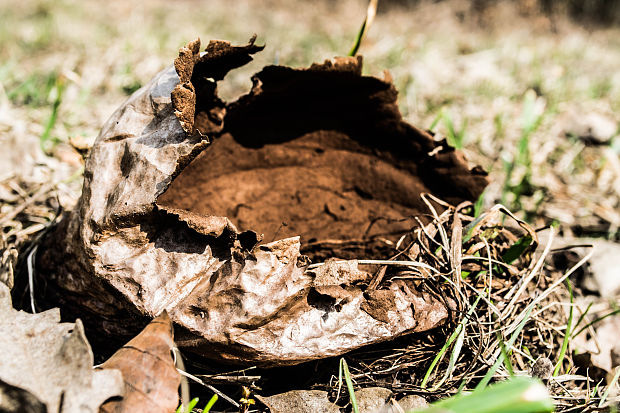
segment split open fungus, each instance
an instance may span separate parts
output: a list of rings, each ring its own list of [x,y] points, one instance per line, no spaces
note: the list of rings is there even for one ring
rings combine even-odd
[[[230,104],[217,97],[217,85],[230,70],[250,62],[253,54],[263,49],[252,41],[239,48],[222,41],[212,41],[201,54],[199,39],[182,48],[173,66],[161,71],[152,81],[132,95],[103,126],[85,165],[83,192],[76,209],[67,214],[40,249],[38,260],[39,280],[45,284],[45,300],[61,306],[64,312],[83,319],[91,340],[123,341],[140,330],[147,320],[166,310],[177,327],[177,345],[201,356],[242,364],[285,365],[341,354],[359,347],[434,328],[448,319],[449,305],[437,295],[420,287],[414,280],[385,278],[377,285],[371,282],[378,268],[350,258],[387,258],[376,245],[390,245],[425,219],[427,210],[419,195],[427,192],[452,204],[476,200],[487,183],[486,174],[478,167],[470,169],[461,152],[404,121],[397,107],[397,92],[390,80],[362,75],[362,58],[338,58],[303,69],[269,65],[253,76],[251,91]],[[338,245],[356,245],[344,254]]]

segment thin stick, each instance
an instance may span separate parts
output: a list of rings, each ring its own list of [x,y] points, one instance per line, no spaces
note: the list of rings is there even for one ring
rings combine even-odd
[[[182,375],[204,386],[210,390],[230,403],[237,408],[239,408],[240,404],[214,387],[206,383],[197,377],[184,371],[177,368],[177,371]]]
[[[29,288],[30,302],[33,315],[36,313],[35,301],[34,296],[34,263],[37,249],[39,245],[35,245],[31,251],[28,255],[27,260],[27,265]]]
[[[189,384],[186,377],[182,376],[181,379],[181,404],[184,410],[192,410],[189,408],[190,400],[190,395]],[[182,355],[176,345],[173,345],[172,349],[172,353],[174,357],[174,363],[178,370],[185,370],[185,366],[182,357]]]

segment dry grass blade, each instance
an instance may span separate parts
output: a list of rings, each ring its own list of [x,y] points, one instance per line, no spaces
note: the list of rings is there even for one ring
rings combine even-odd
[[[33,194],[14,208],[7,213],[0,216],[0,226],[5,226],[12,220],[25,210],[30,206],[41,200],[45,197],[48,196],[55,186],[54,184],[48,184],[43,185]]]
[[[545,249],[536,263],[533,269],[529,273],[526,278],[520,281],[520,286],[516,293],[512,294],[512,291],[504,298],[508,298],[512,295],[512,299],[506,306],[502,314],[502,319],[506,318],[514,308],[515,303],[521,296],[528,286],[528,285],[538,274],[551,248],[554,234],[553,228],[551,228],[549,235],[549,240]]]
[[[177,370],[181,375],[203,386],[220,397],[228,402],[235,407],[238,408],[241,406],[239,403],[216,388],[197,377],[191,374],[181,370]]]
[[[18,279],[17,282],[30,284],[23,289],[29,291],[30,298],[23,297],[21,301],[15,304],[22,308],[29,308],[33,313],[37,310],[32,293],[34,289],[33,282],[34,261],[37,246],[41,237],[53,227],[60,213],[57,191],[59,185],[48,182],[40,182],[31,178],[14,177],[0,182],[0,229],[0,281],[12,288],[14,284],[14,277]],[[23,277],[18,272],[20,271],[27,272]],[[18,259],[25,265],[18,265]]]
[[[181,375],[180,387],[181,405],[179,408],[182,410],[185,408],[186,410],[191,411],[190,404],[190,393],[188,380],[185,376]],[[172,349],[172,353],[175,366],[178,370],[185,371],[186,369],[184,364],[182,355],[177,346],[173,345]]]
[[[452,229],[450,257],[454,275],[454,279],[457,285],[457,288],[460,288],[461,280],[462,247],[462,231],[463,233],[462,223],[458,213],[459,207],[454,211]]]

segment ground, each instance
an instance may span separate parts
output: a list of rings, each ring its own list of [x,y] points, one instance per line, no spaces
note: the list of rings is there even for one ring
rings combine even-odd
[[[524,1],[474,10],[469,2],[453,0],[440,2],[420,2],[415,7],[402,2],[381,2],[379,13],[361,47],[365,73],[375,75],[389,71],[400,93],[399,102],[403,116],[418,128],[433,128],[463,150],[470,162],[489,170],[491,182],[481,202],[487,208],[500,201],[536,227],[555,224],[563,236],[593,236],[620,240],[620,140],[618,136],[620,106],[620,29],[576,22],[561,14],[546,15]],[[195,38],[228,40],[243,45],[255,32],[266,47],[251,64],[233,72],[220,87],[224,99],[232,99],[250,89],[249,76],[267,64],[277,63],[302,67],[348,52],[365,14],[366,0],[295,2],[276,0],[238,1],[152,1],[137,4],[120,0],[84,1],[0,0],[0,173],[0,222],[5,228],[1,243],[24,247],[53,219],[57,205],[69,210],[81,192],[82,159],[70,145],[91,144],[106,119],[131,94],[174,60],[180,47]],[[3,249],[2,271],[9,271],[16,250]],[[28,211],[28,221],[13,219],[23,210]],[[22,200],[33,198],[26,206]]]

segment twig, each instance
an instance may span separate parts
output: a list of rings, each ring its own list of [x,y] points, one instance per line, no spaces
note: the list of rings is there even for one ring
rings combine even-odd
[[[204,381],[193,375],[177,368],[177,371],[182,375],[202,385],[210,390],[230,403],[237,408],[239,408],[240,404],[214,387],[204,382]]]

